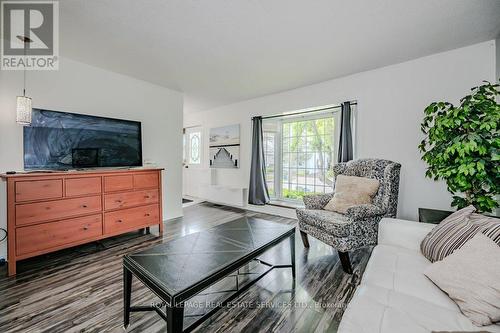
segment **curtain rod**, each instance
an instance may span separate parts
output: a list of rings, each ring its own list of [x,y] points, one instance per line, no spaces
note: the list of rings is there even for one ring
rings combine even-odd
[[[266,116],[260,117],[263,119],[267,119],[283,117],[292,116],[322,111],[333,109],[340,108],[343,106],[341,105],[333,105],[335,106],[325,107],[323,108],[306,111],[301,111],[293,113],[276,115]],[[350,105],[357,105],[357,101],[349,101]],[[252,119],[256,118],[258,117],[252,117]]]

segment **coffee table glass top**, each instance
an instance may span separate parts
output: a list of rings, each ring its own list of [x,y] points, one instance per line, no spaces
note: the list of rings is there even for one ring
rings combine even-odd
[[[270,244],[277,240],[285,238],[294,232],[294,226],[248,217],[244,217],[233,221],[219,225],[208,230],[184,236],[137,253],[126,255],[124,260],[149,278],[153,280],[170,295],[174,296],[193,285],[205,279],[221,269]]]

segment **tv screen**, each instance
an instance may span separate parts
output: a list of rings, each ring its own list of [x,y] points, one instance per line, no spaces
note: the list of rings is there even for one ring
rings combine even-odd
[[[136,121],[123,120],[39,109],[33,109],[31,125],[24,127],[24,168],[28,170],[39,169],[51,169],[60,170],[80,168],[111,167],[121,167],[142,166],[141,123]]]

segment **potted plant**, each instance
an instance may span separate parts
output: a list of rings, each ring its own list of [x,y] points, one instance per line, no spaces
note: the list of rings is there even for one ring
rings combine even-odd
[[[471,205],[475,206],[478,212],[490,212],[499,205],[496,197],[500,191],[500,106],[496,100],[500,95],[499,84],[486,83],[471,89],[471,94],[461,98],[459,107],[447,102],[434,102],[425,109],[425,116],[421,125],[421,129],[425,136],[419,146],[419,150],[423,153],[422,158],[428,165],[426,176],[435,180],[442,180],[446,182],[448,191],[454,196],[451,205],[459,209]]]

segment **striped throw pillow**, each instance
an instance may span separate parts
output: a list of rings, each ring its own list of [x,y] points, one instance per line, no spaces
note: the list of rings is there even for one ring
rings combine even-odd
[[[498,218],[485,216],[480,214],[473,213],[470,217],[472,222],[477,224],[482,225],[481,232],[490,238],[494,241],[500,246],[500,219]]]
[[[428,234],[421,243],[421,251],[424,256],[432,262],[441,260],[463,246],[469,240],[479,232],[484,234],[496,242],[500,247],[500,220],[495,218],[473,213],[476,209],[472,206],[468,206],[452,214],[445,219]]]

